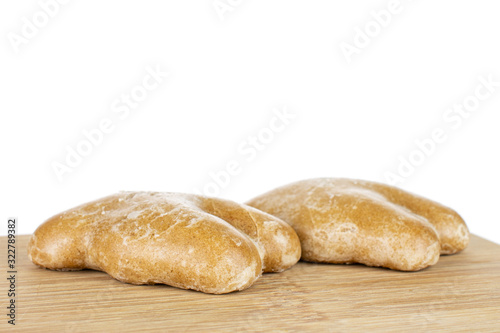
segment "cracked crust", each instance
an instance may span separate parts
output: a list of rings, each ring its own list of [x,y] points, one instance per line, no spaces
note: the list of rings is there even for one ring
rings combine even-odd
[[[467,227],[459,215],[451,209],[429,200],[390,186],[366,181],[343,179],[320,178],[296,182],[276,189],[250,200],[247,204],[278,217],[291,225],[297,233],[301,241],[303,260],[316,262],[339,263],[360,263],[371,266],[380,266],[398,270],[410,271],[419,270],[434,264],[438,261],[440,254],[452,254],[462,250],[468,245],[469,235]]]
[[[89,268],[103,271],[120,281],[135,284],[152,284],[161,283],[185,289],[192,289],[208,293],[220,294],[248,288],[264,272],[279,272],[291,267],[299,260],[301,252],[299,239],[291,227],[277,218],[250,207],[225,200],[188,194],[149,192],[122,192],[74,208],[50,218],[35,231],[28,245],[28,255],[34,264],[53,270],[76,270]]]

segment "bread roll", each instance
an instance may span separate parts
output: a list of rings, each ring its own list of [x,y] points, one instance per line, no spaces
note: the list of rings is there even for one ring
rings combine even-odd
[[[78,270],[87,268],[106,272],[117,280],[134,284],[166,284],[180,288],[197,290],[207,293],[221,294],[244,289],[252,285],[263,272],[280,272],[292,266],[299,260],[301,252],[299,239],[291,227],[277,218],[250,207],[225,200],[186,194],[146,192],[122,192],[74,208],[50,218],[37,229],[31,238],[28,247],[28,254],[33,263],[45,268],[59,270]]]
[[[464,222],[456,212],[437,203],[390,186],[366,181],[343,179],[321,178],[301,181],[281,187],[250,200],[247,204],[278,217],[291,225],[297,233],[301,241],[303,260],[315,262],[338,263],[360,263],[370,266],[381,266],[397,270],[410,271],[420,270],[437,262],[440,254],[451,254],[462,250],[467,246],[469,239],[469,232]]]

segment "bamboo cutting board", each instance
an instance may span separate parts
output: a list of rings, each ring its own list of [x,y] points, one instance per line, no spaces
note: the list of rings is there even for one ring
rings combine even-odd
[[[475,236],[466,250],[460,254],[442,257],[436,265],[420,272],[408,273],[355,265],[336,265],[300,263],[285,272],[277,274],[266,274],[247,290],[224,295],[209,295],[198,292],[182,290],[163,285],[151,286],[136,286],[118,282],[104,273],[89,270],[72,272],[60,272],[41,269],[32,264],[27,257],[26,246],[29,236],[17,236],[17,307],[16,330],[31,332],[107,332],[111,331],[128,332],[155,331],[170,332],[195,331],[305,331],[344,332],[373,330],[386,331],[483,331],[500,332],[500,246]],[[12,327],[3,314],[0,331],[10,331]],[[7,285],[3,283],[5,290],[1,291],[3,301],[1,306],[5,310]],[[0,248],[6,249],[6,237],[1,237]],[[7,272],[5,255],[2,261],[2,272]]]

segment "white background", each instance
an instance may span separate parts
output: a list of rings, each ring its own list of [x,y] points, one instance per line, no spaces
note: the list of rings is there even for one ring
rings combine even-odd
[[[369,12],[387,9],[389,1],[234,1],[222,20],[211,1],[74,1],[61,5],[47,24],[16,49],[11,41],[13,34],[21,36],[25,17],[30,21],[42,10],[38,1],[3,1],[0,5],[0,110],[1,114],[0,219],[16,215],[19,220],[18,233],[29,234],[48,217],[79,204],[122,190],[175,191],[190,192],[203,189],[211,180],[208,172],[220,172],[232,160],[239,162],[239,174],[228,177],[217,195],[242,202],[282,184],[311,177],[347,177],[386,182],[385,172],[397,172],[400,156],[407,158],[417,147],[414,141],[430,138],[434,128],[442,128],[447,136],[399,186],[454,208],[463,216],[472,232],[500,244],[499,192],[500,86],[455,129],[442,118],[447,109],[473,95],[482,75],[500,81],[499,3],[494,1],[401,1],[399,12],[348,62],[341,50],[341,42],[354,45],[357,28],[362,29],[374,19]],[[81,131],[96,128],[104,117],[112,120],[115,126],[81,163],[59,181],[51,165],[56,161],[64,163],[67,145],[74,148],[85,138]],[[142,83],[148,66],[170,72],[168,78],[123,120],[112,109],[113,102]],[[252,136],[270,134],[267,128],[274,115],[273,109],[285,107],[297,116],[254,155],[237,150]],[[3,222],[0,234],[5,235],[8,227]]]

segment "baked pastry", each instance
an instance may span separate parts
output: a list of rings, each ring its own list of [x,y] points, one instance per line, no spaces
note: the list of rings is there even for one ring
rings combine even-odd
[[[244,289],[252,285],[263,272],[280,272],[292,266],[299,260],[301,251],[298,237],[290,226],[277,218],[250,207],[226,200],[188,194],[148,192],[121,192],[74,208],[50,218],[37,229],[29,241],[28,254],[33,263],[44,268],[59,270],[79,270],[87,268],[106,272],[117,280],[134,284],[166,284],[180,288],[197,290],[207,293],[221,294]]]
[[[303,260],[315,262],[338,263],[360,263],[370,266],[382,266],[397,270],[412,271],[419,270],[434,264],[438,261],[440,254],[451,254],[463,250],[469,242],[469,232],[462,218],[453,210],[435,202],[391,186],[367,181],[344,179],[321,178],[301,181],[283,186],[250,200],[247,204],[277,217],[290,224],[296,231],[301,241]]]

